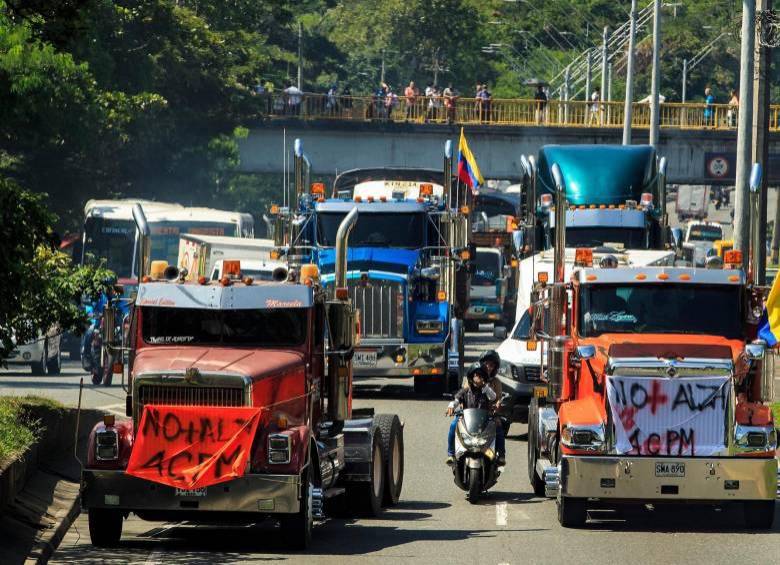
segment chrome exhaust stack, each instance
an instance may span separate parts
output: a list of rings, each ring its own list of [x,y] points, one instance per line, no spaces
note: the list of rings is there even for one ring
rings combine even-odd
[[[151,265],[151,232],[143,209],[140,203],[135,203],[132,209],[132,215],[139,234],[139,264],[138,283],[140,284],[143,277],[149,273]]]
[[[549,343],[547,372],[548,382],[548,399],[554,402],[560,402],[563,398],[563,386],[566,369],[566,357],[571,339],[566,333],[566,326],[565,319],[567,312],[568,299],[565,280],[565,249],[566,241],[565,222],[567,205],[563,178],[560,168],[556,162],[552,164],[552,174],[556,189],[555,212],[555,228],[553,284],[551,290],[549,315],[551,316],[550,333],[551,342]]]
[[[333,298],[337,299],[336,292],[337,289],[346,288],[347,272],[347,262],[348,238],[358,219],[358,210],[356,205],[345,217],[340,224],[336,236],[335,261],[334,286],[334,294]]]

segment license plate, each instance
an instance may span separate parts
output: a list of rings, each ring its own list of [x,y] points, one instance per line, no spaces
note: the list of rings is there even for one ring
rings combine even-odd
[[[191,490],[176,488],[175,491],[175,496],[180,497],[207,497],[207,487],[203,487],[196,489]]]
[[[356,351],[353,357],[353,366],[357,368],[371,368],[376,367],[377,363],[377,355],[376,351]]]
[[[656,462],[655,467],[655,477],[685,477],[685,463],[675,462]]]

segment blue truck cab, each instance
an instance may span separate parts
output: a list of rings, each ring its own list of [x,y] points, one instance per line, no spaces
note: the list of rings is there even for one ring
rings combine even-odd
[[[346,290],[358,314],[359,342],[353,357],[353,373],[359,377],[414,377],[415,392],[430,394],[443,393],[456,387],[462,375],[462,323],[457,304],[463,293],[457,279],[462,278],[469,255],[467,241],[457,246],[458,234],[466,234],[466,221],[462,214],[448,206],[450,180],[445,170],[379,168],[347,171],[337,177],[330,195],[326,197],[324,185],[319,183],[297,190],[297,211],[288,214],[292,228],[287,239],[286,253],[292,270],[297,264],[312,263],[317,265],[323,285],[335,293],[336,235],[342,220],[355,208],[359,213],[350,235],[347,253]],[[300,152],[300,167],[306,169],[308,162]],[[308,175],[295,175],[302,179]]]
[[[591,145],[548,145],[540,149],[534,176],[535,226],[536,250],[548,249],[554,245],[554,203],[555,183],[552,170],[554,163],[559,167],[566,194],[566,243],[568,247],[614,248],[619,249],[664,249],[671,239],[666,214],[665,176],[666,162],[662,157],[659,161],[653,146]]]

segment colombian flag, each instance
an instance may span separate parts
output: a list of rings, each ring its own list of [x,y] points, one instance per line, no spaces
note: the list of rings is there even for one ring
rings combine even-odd
[[[485,182],[474,157],[469,148],[462,127],[459,142],[458,167],[458,178],[473,190],[477,189]]]
[[[767,300],[759,325],[758,337],[766,341],[769,347],[775,347],[780,341],[780,276],[776,276]]]

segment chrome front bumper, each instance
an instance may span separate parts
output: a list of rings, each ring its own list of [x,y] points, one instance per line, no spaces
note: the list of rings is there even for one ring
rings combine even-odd
[[[439,376],[447,373],[445,347],[443,343],[418,343],[412,344],[401,342],[388,343],[377,340],[364,338],[356,349],[357,352],[376,351],[376,364],[372,366],[358,365],[353,357],[353,372],[356,376],[367,377],[407,377],[415,375],[424,375]]]
[[[560,467],[560,494],[567,497],[619,500],[645,500],[649,501],[698,500],[716,501],[735,500],[774,500],[777,492],[777,463],[775,459],[738,458],[674,458],[587,456],[563,456]],[[656,463],[685,463],[685,477],[656,477]]]
[[[292,475],[248,475],[226,482],[207,487],[205,496],[177,496],[175,488],[131,476],[122,471],[84,470],[82,474],[81,495],[82,509],[107,508],[128,511],[188,511],[254,513],[296,513],[299,509],[300,477]]]

